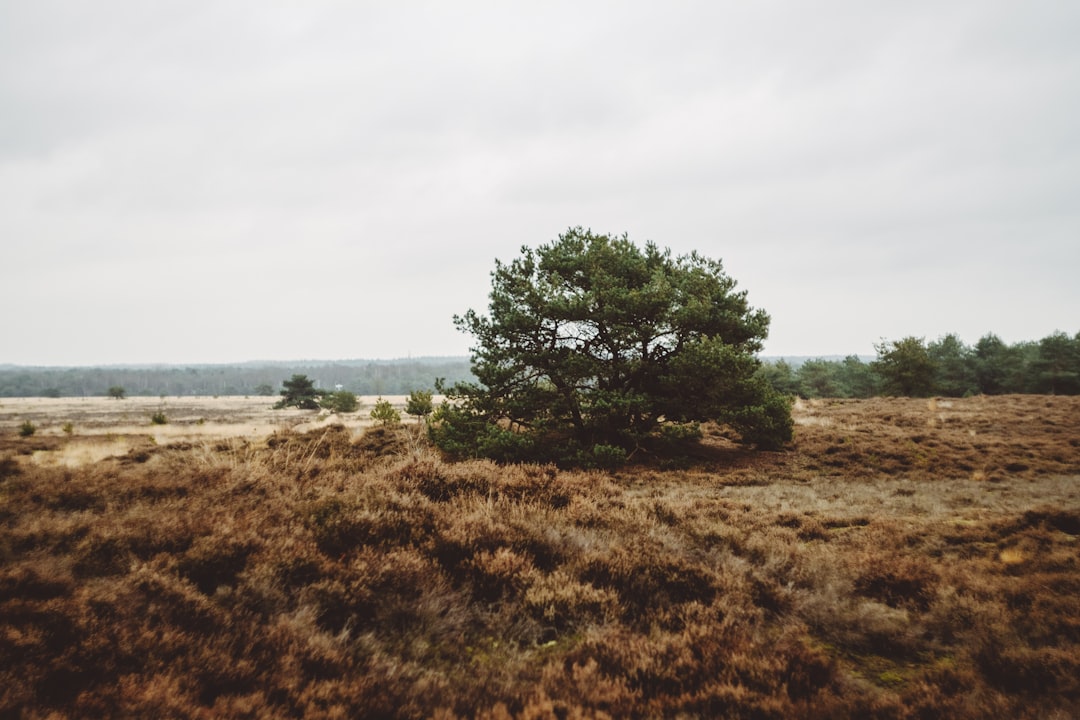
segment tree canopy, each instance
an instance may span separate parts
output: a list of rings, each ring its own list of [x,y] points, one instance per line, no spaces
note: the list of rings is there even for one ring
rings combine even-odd
[[[873,366],[883,379],[886,392],[897,395],[917,397],[930,395],[933,389],[937,366],[926,346],[924,339],[911,336],[890,342],[883,341],[875,347],[878,353],[878,357]]]
[[[471,310],[453,319],[459,329],[476,337],[471,366],[477,382],[460,382],[445,390],[449,401],[438,412],[431,432],[437,445],[455,454],[487,456],[505,460],[530,459],[586,464],[615,464],[639,449],[647,450],[673,438],[697,437],[697,422],[715,420],[734,426],[745,442],[776,449],[791,438],[790,404],[756,373],[760,363],[755,356],[768,331],[769,315],[752,307],[719,262],[694,253],[675,257],[650,242],[639,248],[628,239],[575,228],[535,250],[523,246],[520,257],[507,264],[496,261],[487,316]]]
[[[414,390],[409,395],[406,401],[405,410],[407,414],[419,417],[426,417],[431,414],[434,410],[432,395],[431,391],[421,390]]]
[[[855,398],[870,397],[879,393],[913,396],[936,395],[958,397],[980,394],[995,395],[1013,393],[1080,394],[1080,332],[1072,337],[1060,330],[1038,341],[1023,341],[1010,345],[992,333],[985,334],[974,346],[968,346],[953,332],[928,343],[922,338],[910,336],[894,341],[883,341],[875,346],[879,357],[868,364],[856,356],[848,356],[843,360],[809,359],[795,365],[782,358],[764,362],[758,375],[780,393],[810,398],[821,397]]]
[[[293,374],[291,379],[283,381],[283,388],[280,393],[282,397],[274,407],[278,409],[289,407],[313,410],[319,409],[319,400],[321,393],[315,389],[313,381],[303,374]]]

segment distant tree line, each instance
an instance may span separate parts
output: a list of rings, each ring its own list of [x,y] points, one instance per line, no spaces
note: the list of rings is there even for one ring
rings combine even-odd
[[[353,392],[346,390],[328,390],[316,388],[314,382],[305,375],[301,374],[295,374],[289,379],[283,381],[280,393],[281,399],[273,405],[274,410],[290,407],[307,410],[325,409],[341,413],[347,413],[356,412],[359,408],[358,398]]]
[[[107,396],[111,388],[121,387],[128,396],[276,396],[284,378],[294,374],[306,374],[321,388],[340,388],[357,395],[403,395],[418,389],[433,389],[437,377],[446,378],[449,383],[472,379],[468,357],[389,360],[295,363],[265,363],[237,365],[82,367],[36,367],[0,366],[0,397],[74,397]]]
[[[1058,331],[1038,341],[1027,341],[1009,345],[993,334],[987,334],[973,346],[966,345],[953,333],[928,343],[924,339],[910,336],[894,341],[883,341],[875,347],[878,357],[869,363],[854,355],[840,360],[814,359],[795,365],[784,360],[765,361],[758,372],[781,393],[809,398],[860,398],[884,395],[919,397],[934,396],[959,397],[980,394],[992,395],[1018,393],[1080,395],[1080,333],[1074,336]]]
[[[757,373],[781,393],[809,398],[856,398],[883,395],[930,396],[960,396],[978,394],[1080,394],[1080,332],[1073,336],[1059,331],[1040,340],[1007,344],[994,334],[987,334],[971,347],[953,333],[928,343],[923,338],[909,337],[876,345],[877,359],[868,362],[853,354],[840,360],[812,359],[800,363],[766,359]],[[321,388],[341,387],[357,395],[404,395],[419,389],[434,389],[435,379],[442,376],[448,384],[473,380],[468,357],[375,361],[182,366],[49,368],[0,366],[0,397],[83,397],[108,395],[111,388],[123,388],[128,396],[277,395],[283,378],[295,373],[309,375]]]

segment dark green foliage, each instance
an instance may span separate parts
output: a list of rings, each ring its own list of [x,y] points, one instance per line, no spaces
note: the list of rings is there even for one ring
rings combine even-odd
[[[19,435],[23,437],[29,437],[35,434],[36,430],[36,427],[31,421],[27,420],[20,425]]]
[[[444,402],[435,410],[429,432],[431,439],[441,449],[453,457],[488,457],[501,462],[533,456],[535,452],[534,439],[530,436],[489,422],[470,399],[464,396],[454,403]]]
[[[419,417],[425,417],[431,414],[434,410],[432,399],[432,392],[423,390],[414,390],[409,395],[406,402],[405,410],[407,414]]]
[[[108,388],[107,395],[112,398],[117,400],[124,399],[126,395],[126,390],[121,386],[115,385]]]
[[[347,413],[356,412],[359,407],[359,402],[356,395],[350,391],[340,390],[339,391],[329,392],[323,395],[319,402],[322,408],[340,413]]]
[[[1033,364],[1034,388],[1036,392],[1054,394],[1080,394],[1080,334],[1074,339],[1062,332],[1057,332],[1041,340],[1038,344],[1037,356]]]
[[[763,364],[757,374],[780,393],[810,398],[819,397],[857,398],[873,396],[881,392],[900,395],[922,396],[931,394],[956,397],[978,394],[993,395],[1020,393],[1056,394],[1080,394],[1080,334],[1074,337],[1059,331],[1037,342],[1022,342],[1009,346],[993,333],[983,336],[973,347],[965,345],[955,334],[948,334],[925,346],[921,339],[909,338],[877,346],[879,359],[868,365],[855,356],[848,356],[841,362],[820,359],[806,361],[796,369],[783,360]]]
[[[151,417],[151,423],[155,425],[162,425],[167,424],[168,420],[163,410],[159,410],[154,413]]]
[[[994,334],[988,334],[978,341],[973,350],[973,368],[980,391],[985,394],[994,395],[1015,392],[1024,392],[1024,362],[1023,351],[1017,346],[1010,347]]]
[[[927,351],[935,370],[933,386],[936,394],[954,397],[976,394],[978,390],[978,382],[974,366],[972,348],[966,347],[956,334],[949,334],[929,344]]]
[[[294,374],[291,379],[283,381],[282,399],[273,406],[277,409],[288,407],[295,407],[300,409],[315,410],[319,409],[319,399],[320,393],[314,387],[313,383],[306,375]]]
[[[838,365],[836,382],[840,387],[844,397],[859,398],[866,398],[874,396],[877,392],[881,381],[870,365],[863,362],[858,356],[849,355]]]
[[[627,452],[622,448],[617,446],[601,444],[596,444],[591,449],[589,455],[582,457],[580,464],[589,467],[594,467],[608,469],[617,467],[625,463],[627,458]]]
[[[471,369],[479,382],[460,382],[444,390],[452,402],[437,413],[431,436],[442,449],[458,456],[480,455],[502,460],[541,460],[590,465],[611,465],[619,455],[651,447],[665,424],[713,420],[733,425],[747,442],[777,448],[792,437],[788,406],[768,383],[755,376],[760,364],[755,355],[768,331],[769,315],[752,308],[719,262],[694,254],[676,257],[649,242],[641,249],[626,239],[575,228],[539,249],[522,248],[522,256],[507,265],[496,261],[488,317],[471,310],[454,320],[458,327],[476,338]]]
[[[771,362],[763,362],[757,373],[779,393],[786,395],[800,395],[800,383],[791,364],[784,359]]]
[[[839,385],[836,380],[835,364],[824,360],[814,359],[805,362],[798,368],[797,375],[800,389],[808,397],[838,397],[842,396]]]
[[[921,397],[930,395],[934,387],[934,380],[937,369],[936,364],[930,355],[923,339],[910,336],[900,340],[889,342],[885,341],[875,346],[879,356],[873,365],[883,380],[883,389],[887,394],[910,397]]]
[[[763,363],[757,374],[763,380],[768,383],[779,393],[785,396],[797,395],[806,398],[836,397],[841,398],[861,398],[872,397],[880,384],[880,379],[871,366],[861,360],[858,356],[849,355],[842,361],[827,360],[818,358],[805,361],[796,368],[783,359]]]
[[[793,423],[791,415],[791,404],[788,398],[775,393],[769,394],[761,390],[753,400],[747,398],[747,404],[737,409],[727,420],[741,434],[743,441],[764,450],[778,450],[793,436]]]

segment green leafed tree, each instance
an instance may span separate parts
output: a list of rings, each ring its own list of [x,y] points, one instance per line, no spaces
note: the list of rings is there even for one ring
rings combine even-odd
[[[288,407],[295,407],[301,409],[315,410],[319,409],[319,400],[321,393],[315,389],[313,382],[304,374],[295,374],[288,380],[283,381],[283,388],[280,392],[281,398],[274,406],[277,410]]]
[[[743,441],[764,448],[779,448],[793,436],[789,401],[757,373],[760,363],[756,356],[770,324],[767,313],[752,308],[719,262],[694,253],[677,257],[649,242],[639,248],[628,239],[575,228],[535,250],[522,247],[521,256],[507,264],[496,261],[487,316],[471,310],[454,320],[459,329],[475,337],[471,367],[477,380],[442,388],[448,399],[436,413],[431,437],[442,449],[458,455],[610,466],[665,437],[694,435],[698,422],[713,420],[729,424],[741,434]]]
[[[370,413],[370,417],[378,423],[384,426],[394,426],[399,424],[401,420],[400,412],[394,408],[390,402],[379,397]]]
[[[108,396],[114,399],[119,400],[124,399],[126,395],[126,390],[121,386],[116,385],[109,387],[107,392]]]
[[[406,402],[405,410],[407,414],[415,416],[419,418],[426,417],[434,411],[432,392],[423,390],[414,390],[409,395]]]
[[[872,366],[882,379],[885,393],[893,395],[911,397],[925,397],[933,392],[936,366],[930,355],[923,339],[910,336],[896,341],[888,342],[883,340],[880,344],[875,345],[878,355]]]

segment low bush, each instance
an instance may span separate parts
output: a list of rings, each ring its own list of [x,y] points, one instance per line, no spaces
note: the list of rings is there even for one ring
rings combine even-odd
[[[369,416],[378,423],[385,426],[393,426],[399,424],[401,420],[400,413],[387,401],[380,397],[375,404]]]
[[[357,397],[354,393],[343,390],[325,393],[319,400],[319,406],[332,412],[345,413],[349,413],[356,412],[359,407],[359,402]]]

